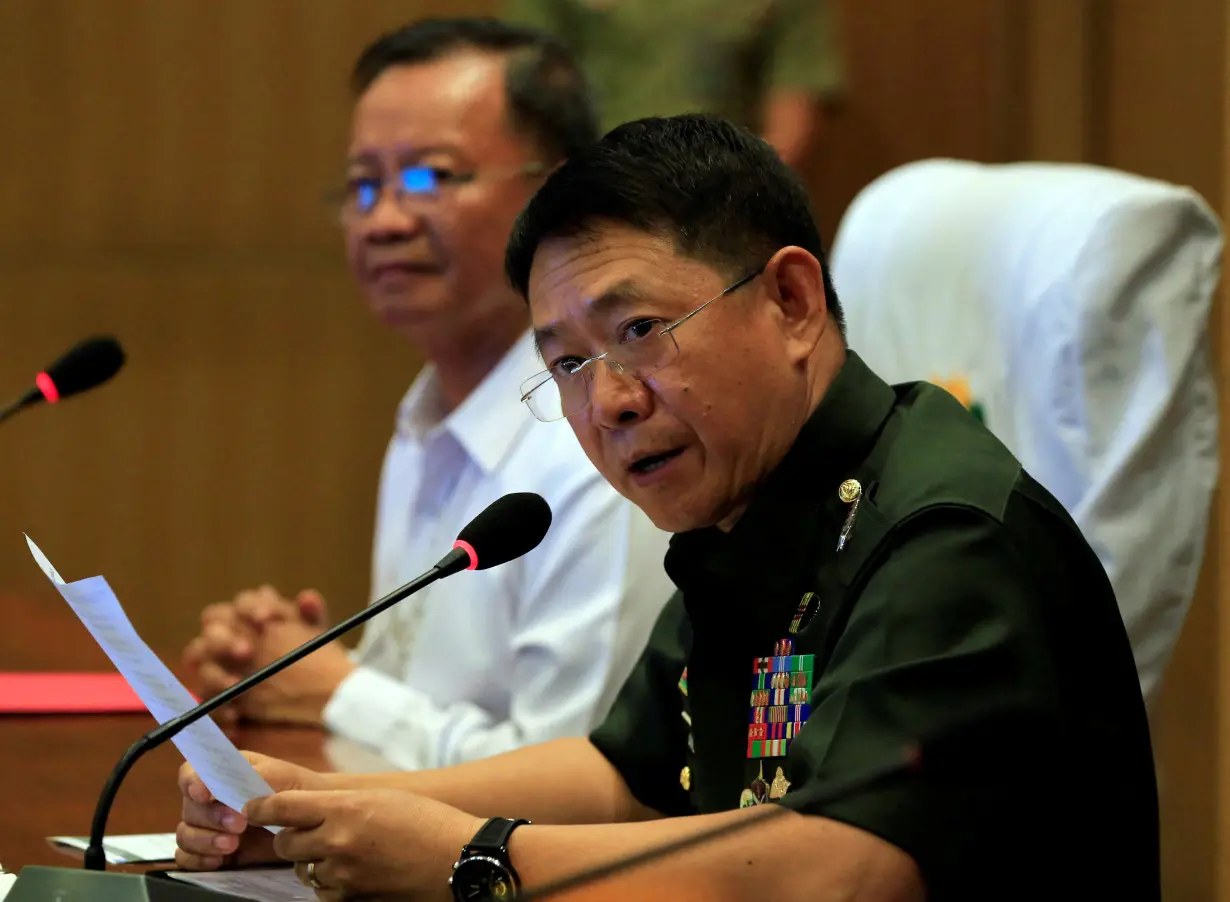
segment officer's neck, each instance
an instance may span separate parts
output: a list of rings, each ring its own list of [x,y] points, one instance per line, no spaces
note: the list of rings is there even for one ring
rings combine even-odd
[[[773,448],[759,469],[759,476],[743,495],[715,525],[722,532],[730,532],[749,507],[755,494],[756,487],[776,469],[796,442],[803,426],[813,414],[844,364],[847,354],[844,339],[836,329],[828,329],[808,359],[801,415],[797,417],[775,419],[789,433],[776,442],[766,442],[767,447]]]

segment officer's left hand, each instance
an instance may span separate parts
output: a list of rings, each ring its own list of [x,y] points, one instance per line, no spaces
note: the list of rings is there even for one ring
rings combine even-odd
[[[398,790],[287,791],[251,801],[243,809],[251,825],[284,827],[273,840],[277,855],[294,863],[297,877],[309,886],[308,863],[314,862],[318,897],[326,902],[363,898],[452,902],[448,881],[463,846],[473,838],[485,821],[433,800]]]

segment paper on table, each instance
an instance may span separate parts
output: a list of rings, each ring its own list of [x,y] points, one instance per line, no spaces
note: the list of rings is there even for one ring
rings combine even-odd
[[[174,861],[177,846],[175,833],[153,834],[108,835],[104,837],[104,849],[106,861],[111,864],[147,863]],[[47,842],[59,851],[72,855],[88,849],[88,837],[68,836],[48,837]]]
[[[34,542],[26,535],[27,543],[36,561],[158,722],[165,723],[195,707],[196,703],[191,694],[138,635],[105,579],[99,575],[66,584]],[[239,810],[251,799],[271,794],[272,790],[210,717],[206,717],[184,729],[172,740],[215,797],[229,807]],[[266,828],[276,833],[278,828]]]
[[[167,872],[167,876],[216,891],[235,895],[258,902],[316,902],[317,897],[315,892],[301,883],[292,868],[256,868],[225,871],[203,872]]]
[[[6,897],[16,881],[18,875],[5,873],[1,865],[0,868],[0,902]]]

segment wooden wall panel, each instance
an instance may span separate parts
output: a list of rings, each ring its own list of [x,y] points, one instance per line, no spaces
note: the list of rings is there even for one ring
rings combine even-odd
[[[403,344],[368,321],[341,267],[302,256],[286,262],[222,267],[181,264],[160,267],[124,262],[0,273],[0,297],[37,299],[35,304],[3,305],[0,335],[27,336],[0,364],[0,380],[16,386],[78,335],[107,328],[122,336],[131,360],[114,384],[57,409],[31,410],[6,425],[3,446],[0,565],[7,586],[51,595],[21,542],[22,530],[33,535],[67,575],[105,573],[159,646],[178,647],[203,603],[260,580],[270,580],[288,589],[313,583],[349,608],[364,600],[376,472],[398,399],[418,364]]]
[[[347,75],[355,54],[377,33],[433,8],[424,2],[305,0],[12,0],[0,5],[0,83],[23,86],[7,119],[0,197],[6,212],[0,223],[0,244],[10,248],[40,248],[49,240],[75,247],[139,245],[242,248],[328,243],[331,225],[320,205],[321,192],[338,173],[348,117]],[[434,6],[462,12],[484,8],[482,4],[438,1]]]
[[[831,242],[843,211],[861,188],[877,176],[904,162],[931,156],[948,156],[989,161],[1003,157],[997,106],[1003,86],[998,49],[1004,10],[986,0],[946,0],[942,3],[919,3],[914,0],[838,0],[836,5],[847,64],[847,91],[832,113],[825,144],[806,170],[824,239]]]
[[[1094,91],[1102,61],[1103,22],[1099,17],[1099,0],[1005,0],[1000,4],[1005,26],[1001,44],[1010,70],[1004,74],[1008,95],[1001,104],[1001,122],[1011,158],[1060,162],[1079,162],[1093,159],[1095,135],[1101,124]]]
[[[191,632],[201,604],[266,579],[288,589],[316,584],[347,611],[365,601],[375,480],[397,401],[421,362],[412,351],[369,319],[342,267],[338,236],[320,195],[339,171],[348,123],[346,76],[355,53],[376,33],[431,9],[424,3],[315,0],[13,0],[0,5],[0,81],[7,89],[0,172],[0,387],[16,393],[49,359],[85,333],[113,330],[129,349],[130,364],[112,386],[55,410],[31,411],[5,425],[0,446],[0,584],[59,603],[29,558],[20,534],[28,530],[68,575],[106,574],[156,649],[173,656]]]
[[[1105,132],[1100,141],[1100,162],[1195,187],[1215,206],[1220,206],[1224,167],[1226,0],[1120,0],[1103,4],[1105,28],[1104,68],[1097,78]]]

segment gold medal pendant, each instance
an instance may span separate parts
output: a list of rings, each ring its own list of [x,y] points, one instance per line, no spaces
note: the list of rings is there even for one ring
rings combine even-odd
[[[782,767],[776,768],[776,774],[769,788],[769,798],[775,800],[784,797],[788,791],[790,786],[790,781],[786,779]]]
[[[748,788],[742,791],[740,798],[740,808],[748,808],[766,802],[768,798],[769,788],[764,779],[762,761],[759,766],[759,775]]]
[[[687,740],[689,751],[695,752],[692,730],[692,720],[687,707],[687,699],[688,695],[687,678],[688,670],[684,667],[678,686],[683,699],[683,708],[681,711],[681,715],[688,729]]]

